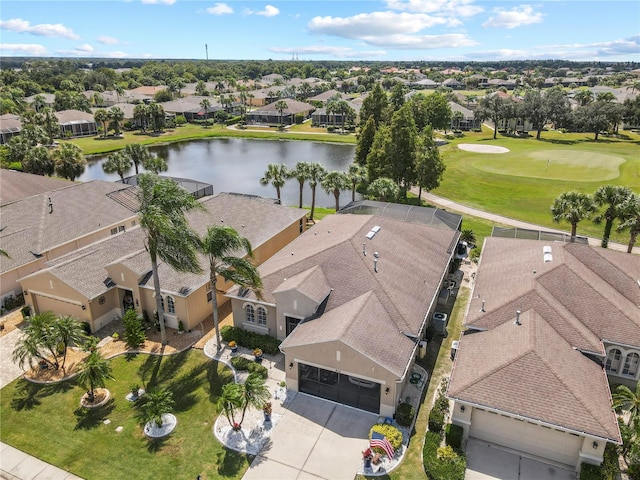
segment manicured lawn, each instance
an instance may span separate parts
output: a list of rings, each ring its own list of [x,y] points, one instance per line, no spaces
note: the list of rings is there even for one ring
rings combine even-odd
[[[447,167],[441,186],[432,193],[487,211],[553,228],[569,229],[569,224],[554,224],[551,218],[550,207],[556,197],[562,192],[574,190],[592,194],[600,185],[611,184],[628,186],[636,192],[640,192],[640,135],[624,132],[626,140],[603,137],[597,142],[593,142],[593,134],[564,134],[557,132],[543,132],[539,141],[534,138],[513,138],[500,135],[494,141],[490,130],[479,133],[471,132],[443,147],[441,151]],[[502,154],[482,154],[464,151],[457,148],[459,143],[476,143],[506,147],[511,152]],[[578,224],[578,233],[599,237],[602,233],[602,226],[598,226],[589,221]],[[614,240],[626,243],[628,234],[615,234]]]
[[[73,380],[48,386],[38,385],[19,379],[2,389],[0,403],[2,422],[0,437],[2,441],[88,480],[137,478],[170,479],[193,479],[200,474],[203,479],[223,478],[236,479],[242,476],[253,458],[224,448],[212,434],[213,423],[218,413],[216,405],[223,384],[233,381],[229,368],[205,357],[201,351],[190,350],[170,357],[142,355],[116,357],[111,363],[116,380],[106,383],[113,397],[105,406],[87,411],[79,407],[80,398],[84,392]],[[137,410],[125,397],[133,383],[138,383],[148,390],[159,387],[171,389],[176,403],[174,413],[179,421],[176,430],[167,438],[151,441],[143,435],[142,424],[137,418]],[[119,426],[125,427],[120,434],[114,430]],[[106,419],[112,421],[107,426],[102,422]]]

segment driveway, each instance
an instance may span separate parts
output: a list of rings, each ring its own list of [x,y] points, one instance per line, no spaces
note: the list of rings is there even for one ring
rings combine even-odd
[[[576,472],[568,467],[564,468],[558,465],[545,463],[519,454],[515,451],[507,450],[477,439],[469,438],[467,445],[466,453],[467,459],[467,468],[464,480],[576,480],[577,476]]]
[[[2,388],[14,380],[22,375],[25,372],[12,362],[12,353],[22,335],[22,331],[19,329],[15,329],[0,338],[0,357],[2,360],[0,363],[0,388]]]
[[[279,421],[271,436],[271,440],[254,460],[244,476],[243,480],[252,480],[277,479],[281,480],[308,479],[353,480],[362,460],[361,452],[367,448],[368,433],[372,425],[377,422],[378,416],[307,395],[298,393]]]

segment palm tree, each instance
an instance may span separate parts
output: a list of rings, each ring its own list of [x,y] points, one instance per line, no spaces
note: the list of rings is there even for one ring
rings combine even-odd
[[[263,178],[261,178],[260,183],[261,185],[265,186],[271,183],[271,185],[275,187],[278,201],[281,202],[281,189],[285,184],[288,177],[289,171],[285,164],[268,164]]]
[[[602,207],[606,206],[606,210],[592,220],[594,223],[599,224],[604,220],[605,224],[603,236],[601,244],[602,248],[607,248],[609,239],[613,225],[614,220],[619,216],[621,204],[631,196],[632,192],[630,188],[621,186],[606,185],[599,188],[594,194],[593,198],[596,205]]]
[[[309,177],[309,163],[305,162],[298,162],[293,169],[288,171],[288,178],[294,178],[298,181],[299,185],[299,208],[302,208],[303,204],[303,188],[305,183]]]
[[[557,223],[565,221],[571,224],[571,242],[575,241],[577,226],[580,221],[591,217],[597,211],[596,206],[591,196],[580,192],[573,191],[571,192],[565,192],[555,199],[551,207],[552,217],[553,221]]]
[[[461,241],[465,241],[469,247],[470,247],[475,244],[477,240],[476,237],[475,233],[470,229],[463,229],[461,232],[460,239]]]
[[[283,111],[288,108],[288,103],[284,100],[279,100],[275,103],[274,108],[279,112],[280,116],[280,126],[282,126],[283,122]]]
[[[95,121],[101,123],[103,127],[103,137],[106,137],[108,131],[107,126],[107,122],[109,119],[109,114],[107,110],[102,108],[98,109],[94,112],[94,117]]]
[[[168,390],[159,390],[147,394],[144,402],[141,407],[143,421],[146,423],[154,423],[158,428],[162,427],[162,416],[172,412],[175,405],[172,392]]]
[[[59,121],[55,114],[54,110],[47,107],[42,109],[40,113],[42,125],[48,137],[49,145],[54,145],[54,138],[60,134],[60,130]]]
[[[35,362],[43,362],[55,369],[59,368],[59,359],[58,350],[59,340],[57,336],[55,327],[56,317],[54,313],[50,311],[45,311],[31,317],[16,347],[12,353],[13,362],[23,369],[26,363],[31,368]]]
[[[59,148],[54,151],[52,156],[54,161],[54,166],[56,174],[62,177],[73,181],[84,173],[87,163],[80,147],[71,143],[62,143]]]
[[[313,217],[315,208],[316,188],[319,182],[321,182],[327,172],[324,166],[319,163],[315,162],[310,164],[309,163],[308,176],[309,184],[311,188],[312,195],[312,199],[310,215],[310,219],[313,223]]]
[[[271,394],[268,388],[265,384],[265,379],[257,373],[251,373],[247,378],[242,389],[242,413],[239,424],[241,426],[244,420],[245,414],[248,407],[252,407],[258,409],[262,408],[265,403],[271,398]]]
[[[594,97],[594,95],[592,91],[588,89],[583,89],[579,91],[574,95],[574,99],[577,101],[580,106],[584,106],[592,102]]]
[[[138,143],[136,143],[127,145],[124,149],[124,155],[130,159],[134,166],[136,175],[140,174],[139,173],[139,165],[143,165],[152,158],[152,156],[147,147],[143,145]]]
[[[631,253],[637,238],[640,233],[640,195],[632,194],[621,206],[619,215],[620,223],[617,229],[618,232],[629,230],[630,237],[629,238],[627,253]]]
[[[630,416],[628,424],[633,427],[640,421],[640,381],[636,385],[635,392],[625,385],[618,385],[615,389],[613,395],[613,407],[616,409],[621,409],[629,411]]]
[[[160,104],[154,102],[148,106],[149,114],[153,121],[154,127],[154,132],[158,132],[161,131],[164,121],[165,114],[164,109]]]
[[[212,295],[212,309],[217,346],[217,350],[220,351],[221,345],[219,326],[217,295],[219,291],[217,287],[217,280],[219,275],[223,277],[226,282],[231,281],[242,287],[252,289],[260,299],[262,284],[257,268],[248,259],[235,256],[240,252],[245,252],[247,257],[252,257],[252,250],[250,242],[231,227],[225,226],[211,226],[200,243],[200,251],[208,257]]]
[[[111,372],[111,368],[108,361],[102,357],[97,349],[92,351],[83,363],[82,368],[77,378],[77,382],[87,390],[88,398],[87,398],[90,403],[94,402],[95,398],[95,390],[98,388],[104,388],[107,380],[113,379]]]
[[[240,424],[236,422],[235,415],[238,409],[242,408],[243,392],[243,385],[236,383],[229,383],[222,386],[222,393],[218,401],[218,409],[223,412],[229,423],[233,428],[233,430],[240,429]]]
[[[123,87],[120,85],[116,84],[115,86],[114,84],[114,91],[116,92],[117,98],[117,103],[121,103],[119,101],[121,95],[124,95],[125,92]]]
[[[157,175],[162,172],[168,171],[168,166],[165,160],[159,157],[150,156],[143,162],[143,166],[147,171]]]
[[[367,193],[370,198],[380,201],[391,201],[397,198],[400,192],[400,190],[396,182],[391,179],[383,177],[380,177],[372,182],[369,186]]]
[[[335,200],[336,213],[340,210],[340,206],[339,199],[341,191],[349,188],[350,182],[346,172],[331,171],[322,179],[321,184],[324,189],[328,194],[333,193]]]
[[[130,170],[133,164],[130,157],[123,152],[116,152],[109,155],[106,161],[102,165],[103,171],[108,174],[113,173],[117,173],[120,177],[122,183],[125,183],[124,175]]]
[[[124,118],[124,112],[118,107],[112,107],[109,112],[109,117],[111,121],[111,125],[113,126],[115,135],[117,136],[120,135],[120,124]]]
[[[185,215],[188,211],[204,208],[191,194],[171,179],[161,178],[154,174],[144,173],[138,176],[138,197],[140,204],[138,212],[141,227],[145,230],[145,246],[150,255],[158,319],[161,331],[162,345],[167,344],[158,269],[158,257],[174,269],[180,272],[201,272],[196,252],[197,236],[189,226]]]
[[[200,105],[203,110],[203,116],[205,120],[208,118],[208,109],[210,108],[211,104],[210,100],[208,98],[204,98],[200,103]]]
[[[143,103],[135,105],[133,113],[133,118],[139,122],[142,132],[145,132],[148,125],[150,116],[151,114],[149,106]]]
[[[64,350],[61,367],[64,369],[68,348],[74,346],[80,345],[86,338],[84,327],[76,318],[69,316],[65,316],[63,317],[59,317],[55,323],[55,326],[59,340],[59,344],[63,346]]]
[[[34,97],[32,103],[31,102],[32,109],[33,107],[36,112],[40,112],[43,108],[47,107],[47,105],[46,100],[44,96],[40,94],[39,94]]]
[[[356,164],[351,164],[347,173],[347,175],[349,180],[351,184],[352,198],[352,202],[355,202],[355,197],[357,186],[361,183],[366,179],[366,172],[364,168]]]

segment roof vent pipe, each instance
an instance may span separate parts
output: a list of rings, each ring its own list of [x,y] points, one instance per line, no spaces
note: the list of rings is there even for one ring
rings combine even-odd
[[[366,243],[363,243],[362,246],[362,251],[364,256],[366,256]]]
[[[374,260],[374,270],[377,274],[378,271],[377,266],[378,259],[376,257]]]
[[[482,305],[480,310],[481,312],[485,312],[485,301],[483,298],[482,303]]]
[[[517,325],[521,325],[520,318],[521,311],[519,310],[517,310],[516,313],[516,318],[514,324]]]
[[[49,214],[52,214],[53,212],[53,205],[52,201],[50,197],[48,197],[48,202]]]

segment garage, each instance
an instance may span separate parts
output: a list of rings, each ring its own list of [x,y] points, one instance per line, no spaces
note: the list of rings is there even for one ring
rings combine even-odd
[[[573,466],[577,464],[583,440],[581,436],[543,426],[481,409],[474,408],[470,430],[470,436],[526,453],[564,464]]]
[[[74,303],[57,298],[36,293],[32,291],[31,293],[35,310],[38,314],[47,311],[52,311],[61,316],[72,316],[78,318],[83,318],[83,313],[82,306],[78,303]]]
[[[299,391],[366,411],[378,414],[380,410],[380,400],[381,384],[357,377],[347,375],[313,366],[299,363]]]

